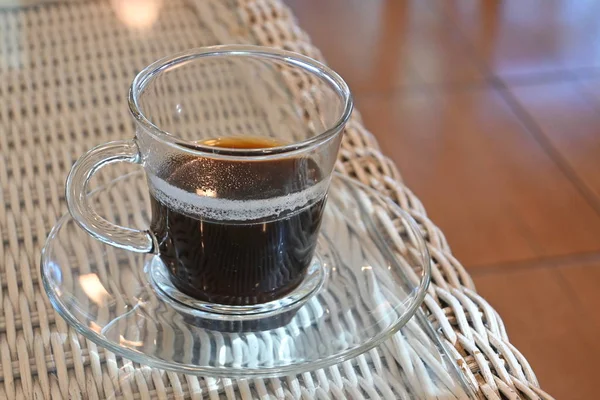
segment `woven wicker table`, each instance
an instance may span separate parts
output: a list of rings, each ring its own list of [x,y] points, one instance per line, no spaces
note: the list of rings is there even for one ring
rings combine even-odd
[[[194,47],[223,43],[249,43],[279,47],[323,59],[304,32],[298,28],[288,9],[277,0],[180,0],[136,2],[144,8],[128,8],[118,1],[19,2],[10,0],[0,3],[0,48],[0,198],[0,361],[0,398],[95,398],[245,398],[402,398],[401,389],[406,360],[398,346],[395,354],[382,346],[357,359],[324,370],[277,379],[242,381],[185,376],[137,365],[105,351],[76,333],[55,313],[45,295],[39,277],[39,255],[47,235],[59,216],[65,213],[64,180],[73,162],[90,147],[112,140],[134,136],[126,104],[126,92],[132,77],[144,66],[165,55]],[[476,293],[472,280],[453,255],[441,231],[429,221],[421,203],[403,184],[396,167],[380,153],[376,141],[362,125],[357,112],[347,127],[337,169],[389,196],[417,220],[428,243],[433,260],[433,281],[422,309],[465,381],[482,397],[491,399],[552,398],[541,390],[526,359],[510,343],[499,315]],[[417,379],[429,379],[422,363],[415,362]],[[439,398],[462,397],[444,393]]]

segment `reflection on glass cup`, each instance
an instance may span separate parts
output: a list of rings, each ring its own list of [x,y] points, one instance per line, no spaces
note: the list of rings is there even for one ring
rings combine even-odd
[[[160,60],[139,73],[130,88],[129,105],[136,124],[135,139],[109,143],[96,147],[80,158],[73,167],[67,181],[67,199],[70,213],[86,231],[103,242],[132,251],[156,253],[169,271],[170,280],[177,289],[195,299],[223,305],[248,305],[265,303],[285,296],[301,283],[312,260],[330,179],[341,140],[341,134],[352,110],[352,101],[348,87],[336,73],[312,59],[290,52],[252,46],[219,46],[194,50]],[[114,225],[102,218],[92,209],[87,197],[89,179],[100,167],[118,161],[142,164],[146,173],[152,208],[152,220],[148,232]]]

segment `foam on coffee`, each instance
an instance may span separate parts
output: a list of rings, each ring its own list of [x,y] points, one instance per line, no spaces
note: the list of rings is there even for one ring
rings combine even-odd
[[[309,205],[323,197],[327,189],[328,182],[323,180],[301,191],[273,198],[250,200],[239,200],[216,197],[218,193],[207,192],[193,193],[172,185],[157,176],[149,174],[150,185],[153,196],[159,201],[176,211],[191,216],[214,220],[245,221],[264,219],[271,217],[275,218],[281,215],[293,212]]]

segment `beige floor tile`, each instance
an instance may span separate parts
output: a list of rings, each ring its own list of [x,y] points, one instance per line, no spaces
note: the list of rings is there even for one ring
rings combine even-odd
[[[509,271],[486,275],[475,275],[474,279],[479,291],[503,317],[511,341],[527,358],[534,370],[542,387],[557,399],[586,400],[597,397],[597,360],[600,356],[600,343],[597,339],[598,333],[597,325],[590,323],[589,310],[583,309],[572,295],[571,289],[565,280],[573,280],[578,283],[588,275],[584,269],[578,272],[571,268],[551,269],[542,268],[525,270]],[[591,291],[588,284],[586,300],[598,303],[600,299],[598,292]],[[594,268],[595,277],[600,279],[600,271],[597,264]]]
[[[575,301],[575,305],[586,327],[585,331],[590,341],[595,342],[596,347],[600,346],[600,290],[598,290],[600,285],[600,253],[590,262],[565,268],[556,269],[566,284],[565,286],[569,291],[571,296]]]
[[[565,170],[580,187],[582,191],[600,211],[600,99],[593,96],[600,96],[600,86],[599,81],[585,81],[581,83],[572,81],[512,87],[510,91],[539,128],[539,142],[548,147],[548,152],[552,153]],[[564,210],[565,214],[570,211]]]
[[[408,184],[423,201],[431,217],[444,231],[456,255],[467,267],[600,250],[600,216],[592,207],[514,114],[496,91],[478,89],[458,91],[447,94],[422,93],[391,97],[386,95],[359,98],[359,105],[366,125],[378,138],[383,149],[398,165]]]
[[[448,29],[442,8],[436,0],[363,1],[359,0],[287,0],[286,4],[290,6],[300,23],[323,53],[331,66],[347,80],[355,93],[384,91],[409,85],[430,84],[469,84],[483,79],[476,63],[470,55],[466,42],[454,29]]]
[[[598,21],[600,14],[600,2],[592,0],[549,0],[541,2],[537,0],[511,0],[499,1],[460,0],[446,3],[449,16],[474,46],[478,55],[490,68],[494,72],[504,77],[526,74],[534,78],[536,74],[600,66],[600,49],[597,45],[600,35],[600,25]]]

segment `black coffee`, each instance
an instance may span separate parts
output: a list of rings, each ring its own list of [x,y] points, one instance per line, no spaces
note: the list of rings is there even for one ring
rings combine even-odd
[[[321,179],[321,174],[314,160],[303,158],[289,158],[272,161],[236,161],[189,157],[171,161],[168,168],[159,178],[165,183],[151,187],[152,220],[151,227],[158,241],[160,256],[169,269],[173,284],[181,291],[197,299],[221,304],[242,305],[262,303],[276,299],[290,292],[301,282],[313,256],[325,201],[324,191],[317,184]],[[279,144],[259,138],[225,138],[203,142],[213,146],[245,149],[272,147]],[[283,197],[281,187],[289,195]]]

